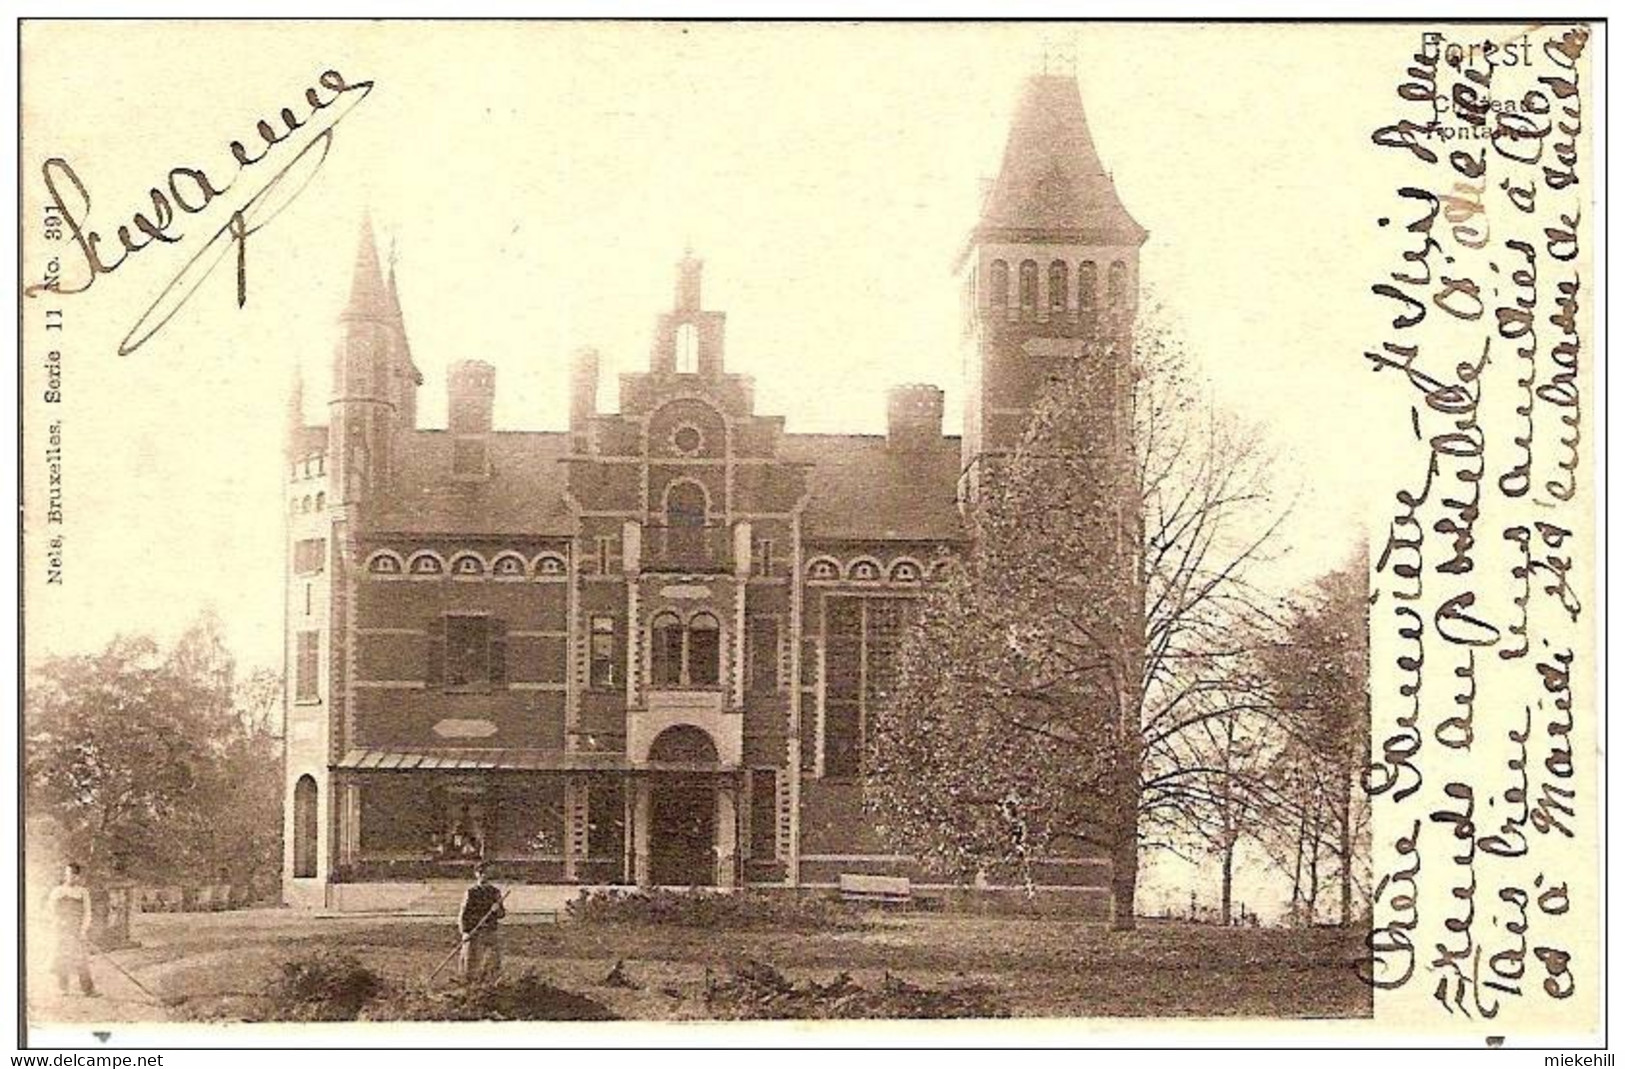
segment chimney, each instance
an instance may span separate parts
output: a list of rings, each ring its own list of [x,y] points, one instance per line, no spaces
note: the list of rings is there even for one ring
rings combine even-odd
[[[940,388],[927,384],[908,384],[894,387],[888,391],[888,444],[894,448],[905,449],[919,449],[940,441],[942,432],[943,392]]]
[[[578,433],[583,432],[588,422],[596,413],[596,395],[600,371],[600,357],[598,351],[590,347],[577,350],[573,356],[571,366],[570,427]]]
[[[482,361],[466,360],[456,362],[451,366],[448,379],[449,396],[449,429],[456,434],[482,434],[491,431],[494,396],[494,367]]]

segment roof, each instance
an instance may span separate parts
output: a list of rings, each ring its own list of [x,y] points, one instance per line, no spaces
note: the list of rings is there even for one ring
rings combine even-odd
[[[566,502],[568,469],[561,461],[570,451],[570,436],[561,432],[497,432],[483,436],[488,443],[491,477],[478,481],[453,479],[451,453],[455,436],[444,430],[412,431],[396,452],[399,462],[392,488],[374,500],[365,516],[365,531],[504,536],[569,536],[575,534],[575,519]],[[808,465],[809,500],[804,529],[807,538],[834,540],[957,541],[965,537],[956,498],[961,465],[959,438],[943,436],[923,444],[898,447],[883,436],[792,434],[781,437],[779,459]]]
[[[958,437],[942,437],[923,445],[900,449],[881,436],[789,434],[781,437],[780,458],[811,464],[807,477],[810,496],[804,523],[804,537],[809,539],[862,540],[958,541],[966,537],[956,499],[962,462]]]
[[[978,237],[997,237],[999,232],[1020,231],[1064,232],[1070,239],[1102,243],[1142,244],[1148,234],[1125,209],[1092,141],[1077,82],[1072,76],[1036,75],[1026,81],[1010,130],[1000,172],[985,202],[977,231]]]
[[[653,762],[634,764],[618,753],[586,754],[536,748],[512,748],[393,747],[389,748],[350,748],[336,765],[340,769],[388,771],[477,771],[481,770],[536,771],[568,770],[573,771],[621,771],[632,770],[695,773],[731,772],[737,770],[712,762]]]
[[[567,469],[560,461],[569,451],[569,435],[561,432],[495,432],[481,436],[487,442],[490,476],[481,480],[455,479],[452,474],[453,435],[443,430],[421,430],[408,433],[395,452],[399,463],[391,489],[377,498],[365,518],[366,529],[374,531],[507,535],[572,535],[576,524],[566,503]]]

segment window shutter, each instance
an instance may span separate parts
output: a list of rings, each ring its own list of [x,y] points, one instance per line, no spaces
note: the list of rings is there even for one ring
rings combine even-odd
[[[495,617],[489,619],[488,629],[489,678],[492,686],[506,686],[507,681],[506,662],[506,642],[507,628],[504,620]]]
[[[425,674],[425,683],[430,686],[442,686],[444,682],[446,639],[446,622],[444,617],[436,617],[430,621],[427,631]]]

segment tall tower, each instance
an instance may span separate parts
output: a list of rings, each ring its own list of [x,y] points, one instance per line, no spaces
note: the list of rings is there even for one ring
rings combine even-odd
[[[393,266],[387,283],[379,259],[370,220],[363,223],[348,303],[340,316],[341,335],[334,352],[328,450],[335,505],[361,501],[371,486],[387,485],[391,478],[395,429],[411,429],[416,419],[416,391],[423,378],[411,360],[394,283]]]
[[[1102,432],[1117,433],[1116,418],[1125,414],[1130,378],[1125,345],[1138,299],[1138,253],[1148,234],[1127,212],[1093,144],[1075,77],[1044,74],[1027,79],[1011,126],[999,175],[989,191],[963,260],[969,317],[961,501],[973,504],[990,467],[1019,443],[1051,369],[1061,357],[1074,356],[1091,346],[1119,366],[1100,369],[1111,401]]]

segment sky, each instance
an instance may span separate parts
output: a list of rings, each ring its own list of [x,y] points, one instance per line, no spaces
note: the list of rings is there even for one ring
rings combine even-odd
[[[1345,27],[1337,41],[1304,26],[773,24],[294,24],[219,28],[127,23],[30,28],[24,39],[24,171],[31,216],[43,202],[42,160],[67,159],[93,198],[86,225],[110,236],[175,165],[233,174],[227,145],[285,106],[303,112],[304,89],[327,67],[376,86],[337,127],[327,162],[296,201],[248,241],[245,307],[236,307],[230,269],[213,273],[163,330],[128,357],[116,353],[126,331],[230,210],[181,217],[176,243],[143,249],[83,293],[60,297],[63,401],[46,406],[39,317],[25,324],[29,501],[42,500],[44,432],[61,420],[65,523],[47,531],[36,504],[27,510],[28,643],[36,653],[95,648],[122,631],[171,636],[212,606],[245,665],[279,661],[283,411],[296,369],[306,378],[308,418],[319,422],[361,220],[369,212],[386,257],[393,251],[411,347],[424,375],[420,423],[444,425],[446,366],[473,357],[496,365],[498,429],[563,428],[569,353],[590,344],[604,355],[602,407],[615,405],[615,374],[644,368],[655,315],[670,305],[675,262],[689,246],[705,261],[705,302],[728,313],[727,367],[755,376],[758,411],[785,414],[790,432],[883,432],[886,387],[928,381],[947,389],[947,431],[957,433],[962,394],[959,296],[952,270],[999,159],[1021,79],[1043,68],[1076,70],[1096,145],[1128,209],[1149,232],[1140,273],[1206,374],[1216,404],[1257,425],[1276,455],[1280,498],[1299,500],[1274,566],[1281,587],[1299,585],[1345,558],[1384,448],[1355,398],[1368,382],[1359,354],[1377,327],[1366,300],[1373,230],[1353,168],[1385,113],[1409,33],[1404,27]],[[64,534],[63,584],[46,585],[41,535]],[[25,232],[25,271],[74,251]],[[69,46],[96,78],[71,80],[47,58]],[[1346,61],[1387,48],[1393,64]]]

